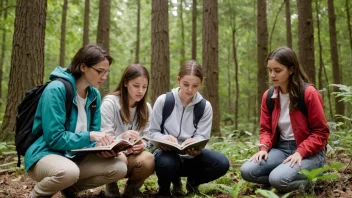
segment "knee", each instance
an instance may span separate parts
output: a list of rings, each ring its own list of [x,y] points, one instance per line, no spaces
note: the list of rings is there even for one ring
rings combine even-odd
[[[247,162],[245,163],[241,166],[240,171],[242,178],[247,181],[252,181],[252,175],[251,177],[252,173],[251,175],[252,170],[248,163],[250,162]]]
[[[222,155],[219,159],[218,162],[218,169],[221,175],[227,174],[226,173],[229,169],[230,166],[228,158]]]
[[[116,181],[124,178],[127,173],[127,166],[125,162],[124,161],[117,158],[116,157],[112,166],[114,168],[111,168],[108,174],[114,181]]]
[[[70,186],[77,182],[79,178],[80,172],[78,166],[66,166],[60,169],[56,172],[55,177],[63,184],[67,184],[67,186]]]
[[[178,169],[177,168],[179,164],[179,157],[177,153],[175,154],[172,152],[166,152],[162,151],[155,155],[155,168],[157,172],[163,171],[161,172],[169,173],[176,169]]]
[[[271,186],[280,191],[284,191],[287,188],[288,184],[287,180],[284,175],[285,175],[278,171],[272,171],[269,176],[269,182]]]
[[[141,153],[139,158],[136,164],[136,168],[140,168],[144,171],[148,173],[149,173],[149,175],[153,174],[155,165],[155,160],[154,155],[149,152],[144,151],[144,152]]]

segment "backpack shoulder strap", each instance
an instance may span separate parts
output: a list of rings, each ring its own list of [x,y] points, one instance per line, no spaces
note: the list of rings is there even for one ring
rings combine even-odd
[[[66,110],[66,120],[68,120],[71,114],[72,108],[72,102],[74,97],[73,88],[70,82],[65,79],[61,78],[56,78],[53,80],[57,80],[63,83],[65,87],[66,91],[66,98],[65,102]]]
[[[195,103],[194,109],[193,124],[196,130],[197,130],[197,127],[200,120],[203,116],[205,109],[206,103],[206,99],[203,98],[201,101],[196,104]]]
[[[298,108],[306,117],[308,116],[308,112],[305,102],[305,96],[304,98],[306,88],[309,86],[313,86],[314,88],[314,85],[309,83],[304,83],[304,90],[303,88],[302,92],[299,97]]]
[[[167,92],[166,95],[164,104],[162,112],[162,121],[160,126],[161,130],[161,133],[164,134],[164,125],[166,120],[171,114],[174,108],[175,104],[175,99],[172,93],[173,92]]]
[[[273,110],[274,107],[272,98],[271,98],[274,92],[275,88],[276,87],[271,87],[268,91],[268,93],[266,99],[266,105],[268,109],[270,114],[272,114]]]

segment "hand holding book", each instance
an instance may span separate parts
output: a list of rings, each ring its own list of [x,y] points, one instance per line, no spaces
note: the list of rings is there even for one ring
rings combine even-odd
[[[200,153],[202,148],[204,148],[206,145],[208,141],[208,139],[204,140],[196,140],[192,138],[189,139],[182,144],[180,145],[176,142],[172,142],[165,138],[164,140],[160,140],[150,139],[149,140],[154,146],[163,150],[173,150],[179,153],[180,154],[185,154],[196,155]]]

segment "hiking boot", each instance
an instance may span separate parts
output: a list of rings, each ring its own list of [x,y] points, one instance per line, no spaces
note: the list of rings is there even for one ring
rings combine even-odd
[[[198,187],[200,185],[196,185],[192,184],[192,182],[188,180],[187,181],[186,187],[187,191],[187,195],[193,194],[197,194],[201,193],[199,192]]]
[[[34,189],[33,189],[28,196],[28,198],[50,198],[53,196],[39,196],[41,197],[35,196]]]
[[[140,192],[139,187],[138,189],[135,185],[131,184],[126,184],[123,196],[123,198],[141,198],[143,197],[143,193]]]
[[[177,181],[174,183],[173,184],[172,195],[178,197],[184,196],[186,194],[183,192],[181,178],[177,178]]]
[[[159,190],[157,194],[156,195],[157,198],[162,198],[171,197],[170,189],[159,188]]]
[[[78,197],[78,193],[75,189],[75,188],[71,186],[69,187],[64,189],[60,191],[62,195],[66,198],[76,198]]]
[[[105,187],[104,193],[105,197],[112,198],[119,198],[121,197],[120,194],[118,186],[116,182],[112,182],[114,183],[106,184]]]

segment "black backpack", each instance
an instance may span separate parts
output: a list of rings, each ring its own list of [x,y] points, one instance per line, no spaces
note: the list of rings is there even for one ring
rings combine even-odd
[[[175,99],[172,93],[173,92],[167,92],[162,113],[162,121],[160,126],[161,130],[161,133],[164,134],[164,125],[166,120],[171,114],[174,108],[175,104]],[[193,120],[193,124],[196,130],[197,130],[197,127],[200,120],[203,116],[205,108],[206,103],[206,99],[203,98],[201,101],[196,104],[195,104],[193,112],[194,113]]]
[[[304,94],[307,87],[312,85],[314,87],[313,85],[308,83],[304,83],[304,88],[299,96],[298,108],[306,117],[308,116],[308,112],[306,106],[304,98]],[[272,98],[271,98],[275,89],[275,87],[271,87],[268,92],[268,94],[266,100],[266,105],[268,109],[270,114],[272,114],[274,106]]]
[[[51,82],[47,82],[47,83],[37,86],[27,91],[24,98],[18,107],[18,115],[16,116],[15,137],[15,141],[16,149],[18,157],[18,161],[17,166],[20,167],[20,155],[24,156],[27,150],[43,133],[41,130],[37,135],[33,135],[32,130],[35,116],[38,104],[41,96],[46,86]],[[71,83],[66,80],[62,78],[56,78],[53,80],[58,80],[64,84],[66,91],[66,102],[65,100],[66,108],[66,120],[68,120],[71,114],[73,97],[74,97],[73,90]]]

